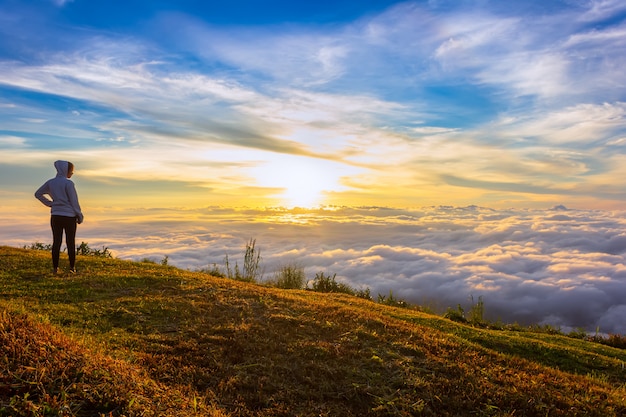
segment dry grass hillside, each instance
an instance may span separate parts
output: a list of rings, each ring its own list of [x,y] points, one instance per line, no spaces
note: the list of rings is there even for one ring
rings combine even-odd
[[[568,337],[531,332],[478,329],[411,309],[394,308],[347,295],[272,288],[154,264],[80,256],[78,275],[50,275],[48,252],[0,246],[0,416],[475,416],[626,416],[626,350]]]

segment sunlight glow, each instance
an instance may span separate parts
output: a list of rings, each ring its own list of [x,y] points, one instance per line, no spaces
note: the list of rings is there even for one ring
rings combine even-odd
[[[274,157],[271,163],[255,170],[254,176],[261,186],[277,189],[276,196],[282,205],[290,207],[313,207],[325,204],[324,193],[331,191],[338,191],[343,188],[339,183],[342,173],[339,166],[328,161],[282,155]]]

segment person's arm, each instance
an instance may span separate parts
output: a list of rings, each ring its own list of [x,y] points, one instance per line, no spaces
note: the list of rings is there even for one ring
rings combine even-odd
[[[78,198],[74,183],[72,181],[68,181],[68,184],[66,189],[69,201],[70,204],[74,211],[78,224],[82,223],[84,218],[82,212],[78,199]]]
[[[48,182],[46,182],[34,193],[35,197],[43,204],[48,207],[51,207],[53,202],[51,198],[50,197],[49,191]]]

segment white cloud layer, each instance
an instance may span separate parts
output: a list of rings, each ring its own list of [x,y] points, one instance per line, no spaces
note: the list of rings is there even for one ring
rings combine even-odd
[[[385,208],[348,208],[317,210],[238,210],[215,208],[196,210],[137,210],[132,217],[122,211],[96,214],[79,229],[78,238],[97,248],[107,246],[118,258],[139,260],[148,257],[158,262],[168,255],[170,264],[194,270],[222,264],[226,254],[232,262],[241,262],[246,242],[253,237],[261,252],[266,278],[282,266],[295,263],[304,267],[309,280],[319,272],[337,274],[338,279],[356,288],[370,287],[373,296],[392,294],[397,297],[441,310],[459,304],[469,306],[469,298],[484,297],[488,319],[509,322],[550,324],[566,330],[581,328],[594,332],[626,334],[626,213],[589,210],[568,210],[560,206],[550,210],[494,210],[476,207],[434,207],[414,210],[401,210]],[[0,224],[4,242],[16,246],[50,240],[43,217],[36,229],[34,216],[28,225],[2,220]]]

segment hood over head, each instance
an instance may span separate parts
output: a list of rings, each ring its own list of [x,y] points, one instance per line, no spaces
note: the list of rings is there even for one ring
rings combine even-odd
[[[54,165],[57,171],[57,176],[67,177],[67,176],[69,169],[69,161],[58,160],[54,162]]]

